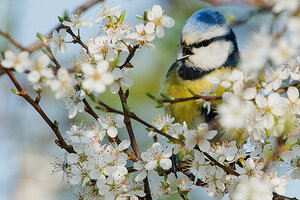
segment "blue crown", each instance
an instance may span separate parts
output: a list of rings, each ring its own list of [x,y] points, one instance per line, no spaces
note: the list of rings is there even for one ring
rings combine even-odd
[[[230,25],[229,24],[225,18],[220,12],[208,9],[201,9],[196,12],[186,21],[184,25],[184,29],[191,30],[196,30],[201,32],[205,32],[208,28],[213,27],[211,26],[223,27],[227,29],[230,29]]]

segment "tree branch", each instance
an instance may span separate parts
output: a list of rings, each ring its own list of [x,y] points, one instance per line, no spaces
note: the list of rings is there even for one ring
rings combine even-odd
[[[140,152],[136,141],[131,123],[130,118],[129,116],[124,116],[124,122],[126,126],[127,130],[131,143],[132,148],[136,156],[140,161],[141,159]],[[129,112],[127,106],[127,99],[129,95],[129,89],[124,93],[122,88],[120,87],[118,94],[121,101],[123,112],[128,114]],[[146,199],[152,199],[151,192],[148,180],[148,178],[146,178],[143,180],[144,186],[144,191],[146,194]],[[130,60],[131,59],[129,59],[128,64]]]
[[[294,197],[295,198],[291,198],[277,194],[278,193],[273,192],[273,200],[298,200],[298,199]]]
[[[0,35],[2,35],[6,38],[14,45],[19,49],[23,51],[27,51],[27,48],[24,47],[13,39],[10,35],[10,34],[1,30],[0,31]]]
[[[130,117],[128,116],[124,116],[124,122],[126,126],[129,136],[133,150],[138,159],[141,159],[140,152],[138,148],[138,147],[134,134],[130,119]],[[122,89],[121,87],[118,93],[121,101],[122,107],[124,113],[128,113],[127,104],[127,99],[129,94],[129,90],[127,90],[125,94]]]
[[[65,27],[67,32],[72,36],[73,40],[72,42],[75,44],[77,43],[81,45],[85,50],[86,48],[87,53],[89,54],[88,46],[82,42],[82,41],[80,37],[81,36],[76,36],[73,31],[72,31],[70,27]]]
[[[133,67],[130,62],[134,55],[136,51],[139,47],[139,45],[137,45],[133,46],[133,47],[129,45],[127,48],[128,48],[129,52],[130,52],[125,61],[119,68],[121,69],[125,67],[133,68],[131,67]]]
[[[191,97],[183,98],[167,99],[162,99],[158,100],[158,102],[174,104],[175,103],[185,102],[188,101],[202,99],[207,101],[211,101],[220,100],[223,98],[220,96],[204,96],[196,94],[197,95],[195,95]]]
[[[68,152],[71,153],[75,153],[75,152],[72,146],[68,145],[63,138],[58,128],[58,127],[57,123],[53,123],[44,112],[37,102],[36,102],[28,95],[26,91],[24,91],[10,70],[5,69],[5,71],[11,80],[13,84],[14,84],[18,91],[14,92],[18,95],[23,97],[31,106],[35,108],[35,109],[54,132],[58,140],[56,140],[56,144],[60,147],[64,149]]]

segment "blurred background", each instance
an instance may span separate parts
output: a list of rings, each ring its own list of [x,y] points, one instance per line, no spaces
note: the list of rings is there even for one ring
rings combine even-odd
[[[62,181],[62,171],[53,174],[53,166],[51,165],[63,152],[54,142],[55,138],[53,132],[31,106],[21,98],[13,94],[10,90],[13,86],[7,76],[3,75],[0,80],[0,200],[53,200],[74,199],[72,192],[65,180]],[[158,115],[164,113],[162,108],[154,108],[156,104],[146,96],[146,91],[158,95],[169,67],[175,60],[178,49],[176,45],[179,43],[181,30],[184,22],[192,13],[204,7],[211,7],[211,5],[198,0],[115,0],[107,1],[109,6],[120,5],[126,10],[126,17],[129,21],[136,22],[135,15],[143,13],[144,8],[151,8],[155,4],[160,4],[169,16],[175,19],[176,23],[175,27],[166,31],[166,36],[162,39],[154,41],[155,50],[145,48],[137,52],[132,62],[135,67],[130,77],[134,81],[129,98],[129,105],[136,113],[148,122],[155,119]],[[38,39],[34,36],[39,32],[45,34],[58,24],[57,16],[62,16],[65,10],[71,12],[88,0],[47,0],[0,0],[0,29],[10,33],[13,38],[24,46],[28,46]],[[94,120],[88,115],[82,112],[69,121],[64,103],[53,98],[51,91],[43,91],[41,105],[51,120],[58,120],[61,133],[65,134],[71,123],[79,123],[84,119],[84,123],[91,124]],[[242,53],[252,32],[257,32],[261,26],[268,25],[273,16],[264,12],[249,18],[247,22],[234,27],[239,47]],[[237,19],[242,20],[249,17],[251,8],[244,6],[223,6],[214,8],[226,15],[229,19],[233,17]],[[67,46],[67,54],[57,53],[57,59],[64,67],[72,67],[73,58],[74,54],[79,55],[80,46],[71,44]],[[148,137],[144,127],[133,122],[141,152],[147,149],[152,139]],[[293,181],[287,187],[287,196],[300,198],[299,186],[300,181]],[[96,24],[92,29],[82,29],[83,42],[97,34],[99,30]],[[108,92],[103,95],[103,100],[118,108],[120,100]],[[17,78],[26,91],[32,91],[26,77],[21,74],[16,74]],[[204,190],[191,192],[191,199],[210,199]],[[0,36],[0,51],[15,48],[5,39]],[[98,4],[85,12],[85,17],[96,17],[95,12],[102,4]],[[126,138],[125,129],[121,134]],[[37,51],[33,56],[41,55]]]

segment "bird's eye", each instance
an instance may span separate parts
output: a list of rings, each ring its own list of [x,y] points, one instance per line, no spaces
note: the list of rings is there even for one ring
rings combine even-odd
[[[202,42],[202,46],[205,47],[206,47],[211,43],[210,40],[205,40],[203,41]]]

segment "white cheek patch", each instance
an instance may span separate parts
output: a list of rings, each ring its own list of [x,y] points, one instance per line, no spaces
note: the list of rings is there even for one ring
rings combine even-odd
[[[233,50],[233,46],[231,42],[225,41],[216,41],[207,46],[208,47],[193,48],[192,52],[193,51],[194,55],[191,55],[188,59],[188,61],[190,61],[191,66],[202,69],[208,71],[208,70],[221,67],[226,61],[228,57],[232,52]]]
[[[190,30],[190,28],[184,28],[182,32],[182,41],[186,42],[188,44],[198,43],[200,41],[206,40],[217,37],[223,36],[228,34],[230,29],[228,27],[218,26],[213,26],[211,27],[204,31],[206,32],[201,32]]]

